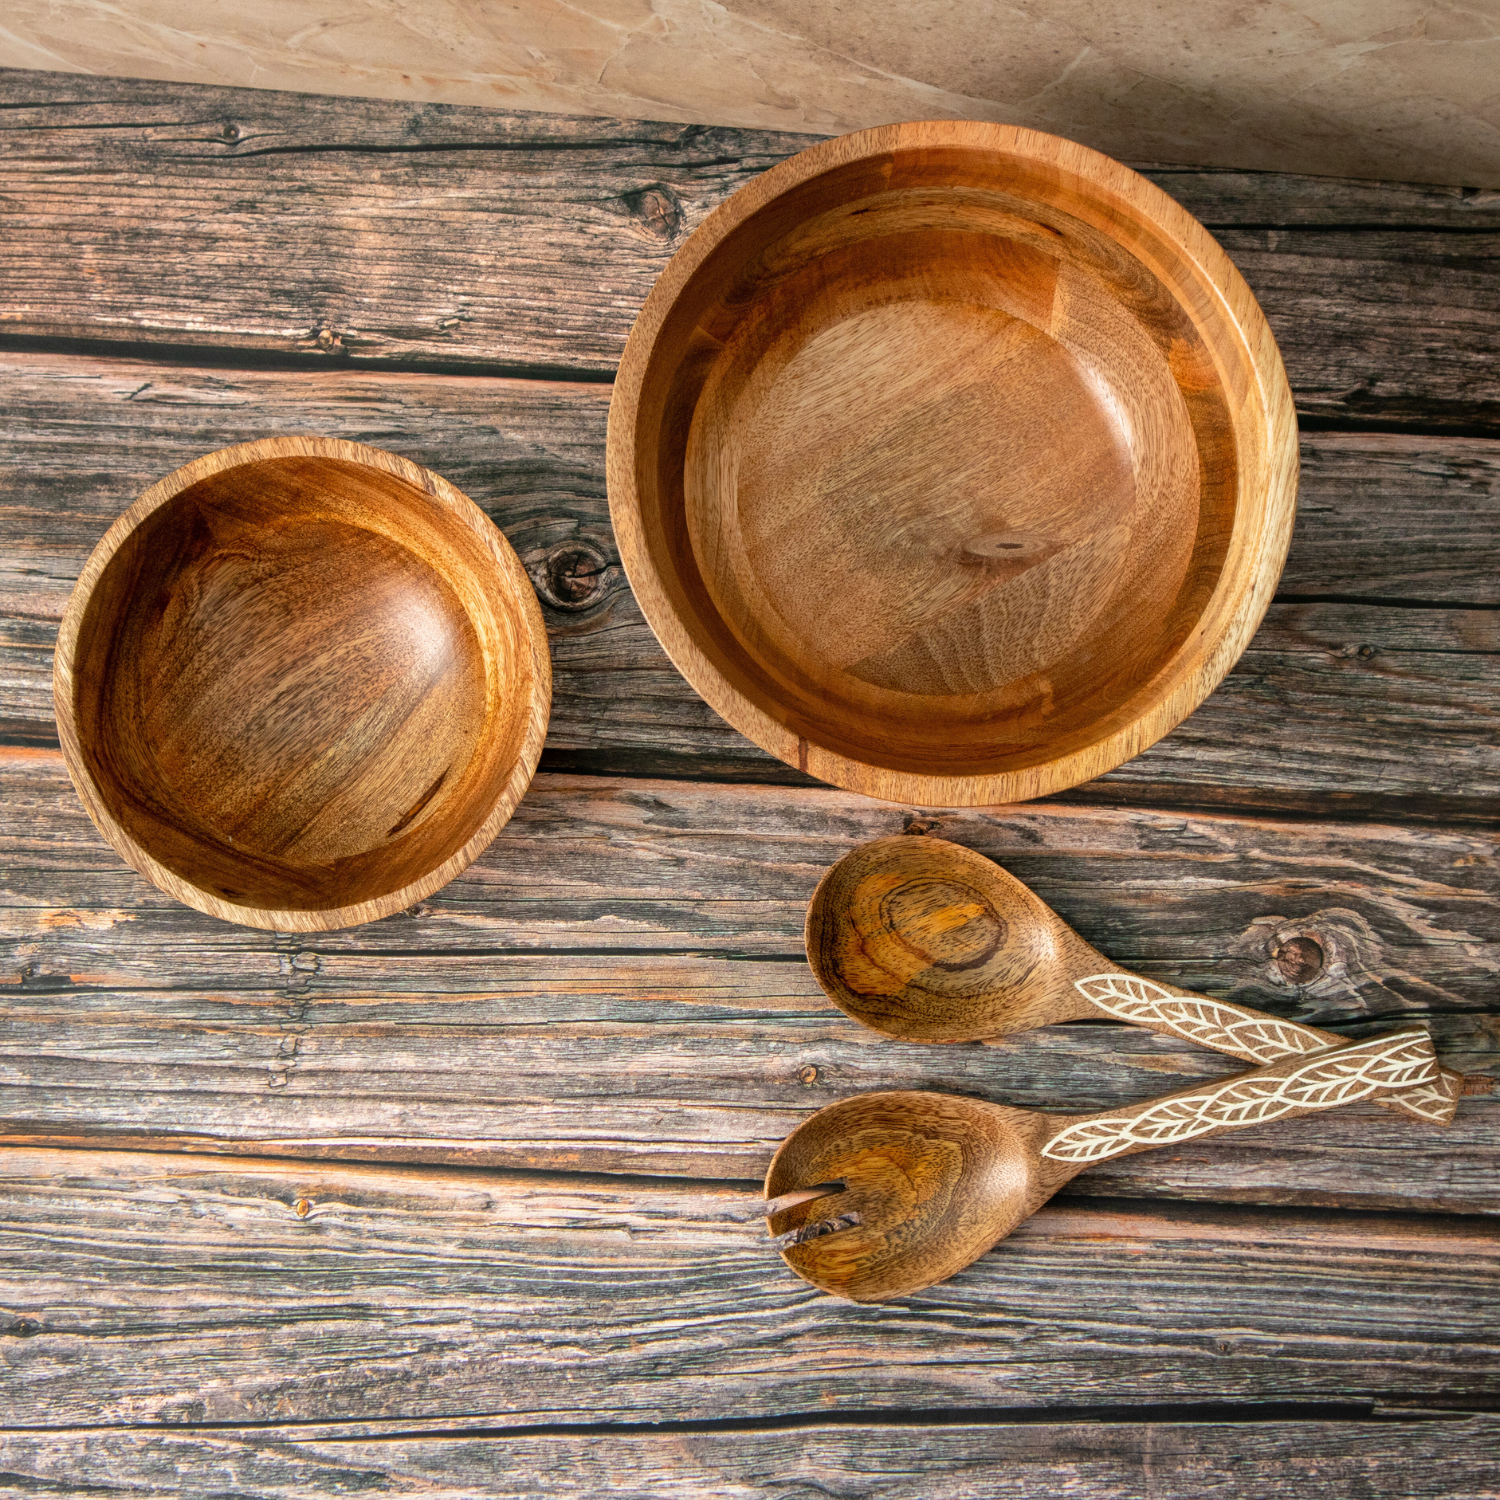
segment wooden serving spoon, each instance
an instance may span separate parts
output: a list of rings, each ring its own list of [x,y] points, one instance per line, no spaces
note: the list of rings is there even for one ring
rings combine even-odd
[[[774,1156],[765,1181],[766,1211],[785,1260],[799,1275],[824,1291],[856,1301],[879,1301],[913,1292],[954,1275],[1001,1239],[1089,1164],[1230,1129],[1313,1112],[1437,1080],[1438,1064],[1425,1028],[1409,1026],[1120,1109],[1082,1115],[1044,1113],[939,1093],[887,1092],[860,1094],[821,1109],[794,1130]]]
[[[963,1042],[1004,1036],[1038,1026],[1098,1016],[1126,1021],[1259,1064],[1319,1051],[1345,1040],[1337,1035],[1156,982],[1121,969],[1099,953],[1021,882],[978,853],[937,838],[900,834],[860,845],[833,865],[820,882],[809,907],[805,930],[808,960],[823,990],[850,1017],[888,1035],[924,1042]],[[1432,1081],[1380,1102],[1437,1125],[1450,1124],[1463,1086],[1462,1075],[1441,1068]]]

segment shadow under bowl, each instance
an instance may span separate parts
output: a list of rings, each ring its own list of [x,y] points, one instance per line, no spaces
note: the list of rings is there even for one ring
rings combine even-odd
[[[1291,534],[1297,475],[1296,423],[1281,360],[1258,304],[1222,250],[1187,212],[1135,172],[1078,144],[1007,126],[951,121],[885,127],[818,144],[752,182],[712,214],[674,257],[644,305],[622,360],[610,412],[607,468],[612,516],[629,580],[656,635],[689,682],[731,725],[791,765],[853,791],[929,806],[1015,801],[1072,786],[1110,769],[1164,735],[1208,695],[1247,644],[1273,594]]]
[[[69,602],[59,639],[53,688],[62,746],[75,785],[98,829],[127,861],[166,893],[217,917],[274,930],[320,930],[352,925],[400,911],[453,879],[493,839],[525,792],[539,757],[550,708],[550,664],[545,631],[529,578],[510,546],[474,503],[438,476],[392,454],[335,439],[277,438],[224,450],[190,464],[153,487],[114,524],[91,556]]]

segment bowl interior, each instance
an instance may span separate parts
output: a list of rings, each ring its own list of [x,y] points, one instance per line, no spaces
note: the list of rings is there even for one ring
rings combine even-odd
[[[1203,277],[1153,225],[1116,213],[1099,190],[1052,167],[974,149],[924,148],[846,162],[783,193],[738,225],[704,260],[667,311],[645,372],[634,440],[642,534],[671,609],[730,689],[812,744],[864,764],[931,775],[982,776],[1021,769],[1089,744],[1127,723],[1183,646],[1218,583],[1234,523],[1240,458],[1224,373],[1245,367],[1244,343],[1202,294]]]
[[[200,480],[147,515],[111,556],[84,610],[75,654],[74,711],[81,754],[105,806],[135,842],[176,876],[211,895],[253,908],[316,912],[376,899],[417,881],[460,851],[494,809],[519,754],[532,694],[524,618],[499,583],[496,560],[475,530],[409,483],[382,470],[337,458],[297,456],[252,461]]]

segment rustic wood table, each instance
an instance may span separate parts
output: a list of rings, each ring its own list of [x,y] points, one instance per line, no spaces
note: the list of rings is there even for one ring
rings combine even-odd
[[[1280,594],[1239,667],[1176,733],[1096,783],[1031,806],[930,814],[826,789],[770,760],[705,709],[656,646],[617,565],[602,460],[611,373],[640,302],[677,244],[721,198],[807,141],[796,136],[12,72],[0,76],[1,633],[5,939],[0,1241],[0,1493],[1022,1497],[1335,1495],[1494,1496],[1500,1489],[1500,1095],[1467,1097],[1446,1134],[1368,1106],[1104,1164],[952,1282],[893,1305],[853,1307],[812,1292],[736,1217],[780,1139],[813,1108],[861,1089],[922,1086],[1030,1105],[1109,1106],[1233,1070],[1227,1059],[1123,1026],[1059,1026],[1000,1045],[924,1049],[865,1032],[824,1002],[801,952],[801,917],[819,873],[859,839],[920,827],[994,856],[1108,955],[1147,974],[1342,1031],[1421,1018],[1458,1069],[1500,1072],[1500,745],[1500,194],[1183,168],[1148,173],[1210,226],[1251,282],[1281,342],[1303,423],[1300,516]],[[544,768],[506,832],[466,875],[400,917],[322,936],[252,932],[175,905],[127,868],[91,828],[66,776],[51,719],[51,646],[70,585],[104,528],[151,480],[220,445],[308,431],[389,447],[447,476],[486,509],[525,559],[546,609],[557,683]]]

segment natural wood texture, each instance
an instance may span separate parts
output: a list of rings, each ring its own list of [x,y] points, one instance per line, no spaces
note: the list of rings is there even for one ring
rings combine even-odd
[[[605,499],[604,448],[609,388],[596,385],[407,374],[369,370],[286,371],[210,369],[150,360],[0,353],[0,439],[13,460],[0,475],[0,500],[6,524],[0,595],[37,618],[60,618],[63,600],[96,538],[138,492],[205,450],[256,440],[300,424],[327,436],[398,448],[404,456],[438,471],[481,505],[533,565],[556,543],[582,541],[617,565]],[[1467,606],[1500,604],[1500,443],[1485,439],[1310,431],[1301,433],[1298,513],[1280,595],[1333,594],[1374,602],[1395,599]],[[622,582],[613,570],[600,579],[590,610]],[[554,640],[571,639],[553,617]]]
[[[93,821],[120,854],[166,892],[214,916],[275,930],[341,927],[388,915],[430,894],[466,867],[504,825],[526,788],[543,747],[550,696],[550,656],[532,585],[510,546],[469,499],[435,474],[386,452],[331,438],[275,438],[214,452],[162,479],[116,520],[85,565],[61,624],[54,676],[59,735],[72,778]]]
[[[1267,308],[1278,340],[1287,339],[1299,413],[1330,422],[1428,424],[1500,430],[1500,385],[1497,381],[1496,341],[1500,315],[1500,235],[1489,233],[1454,236],[1417,230],[1353,235],[1346,231],[1223,228],[1214,234]],[[1415,359],[1422,363],[1421,390],[1402,368]],[[1336,280],[1355,291],[1330,299],[1323,289]],[[1362,365],[1365,373],[1351,382],[1349,376]]]
[[[758,1178],[782,1137],[811,1109],[862,1089],[928,1088],[1032,1107],[1108,1108],[1225,1073],[1226,1063],[1192,1043],[1118,1026],[1052,1027],[995,1047],[934,1047],[880,1038],[828,1004],[802,957],[802,919],[820,874],[858,842],[902,828],[903,811],[833,791],[539,777],[490,852],[416,911],[350,932],[281,937],[215,922],[175,904],[132,874],[91,832],[55,753],[13,751],[0,758],[3,841],[4,1133],[66,1141],[102,1137],[167,1147]],[[1492,835],[1039,807],[952,814],[933,820],[943,834],[1001,860],[1101,948],[1154,979],[1329,1027],[1405,1018],[1429,1020],[1443,1060],[1465,1073],[1500,1074],[1493,977],[1500,969],[1500,903]],[[1493,1211],[1500,1097],[1465,1097],[1451,1131],[1431,1131],[1364,1105],[1327,1117],[1314,1144],[1290,1126],[1092,1167],[1073,1189],[1219,1199]]]
[[[1281,597],[1243,664],[1179,732],[1081,793],[1093,802],[924,817],[829,790],[543,776],[487,854],[410,911],[343,933],[275,933],[216,922],[151,888],[91,830],[54,749],[0,755],[0,1135],[148,1144],[153,1156],[0,1150],[12,1170],[0,1319],[9,1422],[81,1425],[0,1436],[11,1487],[293,1494],[382,1487],[392,1492],[779,1493],[804,1482],[845,1493],[1180,1492],[1252,1497],[1315,1478],[1349,1490],[1492,1491],[1491,1435],[1462,1422],[1297,1424],[1259,1447],[1250,1426],[1165,1428],[1136,1403],[1277,1402],[1280,1416],[1494,1402],[1493,1222],[1266,1207],[1293,1204],[1495,1214],[1499,1099],[1466,1097],[1449,1132],[1423,1130],[1367,1104],[1094,1165],[999,1248],[911,1309],[853,1307],[810,1295],[741,1219],[776,1143],[813,1109],[860,1090],[927,1089],[1025,1107],[1106,1110],[1224,1076],[1225,1061],[1188,1042],[1114,1024],[1048,1027],[1003,1044],[936,1048],[877,1037],[826,1004],[800,954],[800,921],[819,873],[857,842],[922,826],[1000,860],[1100,949],[1149,977],[1357,1036],[1390,1019],[1424,1021],[1451,1065],[1500,1073],[1500,919],[1492,819],[1500,805],[1494,730],[1500,462],[1495,456],[1498,200],[1440,190],[1169,168],[1151,174],[1233,248],[1284,347],[1298,403],[1324,424],[1413,424],[1412,433],[1304,431],[1301,507]],[[724,196],[806,142],[797,138],[72,78],[2,77],[0,325],[16,336],[0,367],[0,737],[54,745],[49,691],[54,628],[89,550],[139,490],[210,448],[305,430],[394,450],[462,488],[505,530],[538,587],[558,675],[550,763],[769,780],[784,769],[717,719],[659,652],[619,571],[603,497],[605,383],[642,299],[674,249]],[[566,1176],[183,1158],[195,1142],[212,1152],[256,1150],[548,1169]],[[982,1437],[1008,1407],[1106,1408],[1077,1440],[1048,1424]],[[301,1422],[331,1428],[188,1432],[182,1421]],[[585,1171],[700,1174],[728,1185],[579,1177]],[[583,1423],[605,1430],[496,1438],[483,1428]],[[582,372],[593,384],[493,379],[504,371]],[[726,1423],[728,1431],[618,1429],[675,1418]],[[1247,1205],[1109,1204],[1103,1193]],[[1269,821],[1273,806],[1366,822]],[[420,1431],[481,1428],[461,1449]],[[982,1428],[946,1426],[966,1406],[990,1413]],[[1163,809],[1238,805],[1232,818]]]
[[[427,365],[612,372],[640,303],[675,248],[721,199],[810,140],[799,136],[18,72],[0,73],[7,166],[0,306],[14,334],[262,350],[311,358],[417,361]],[[1406,420],[1452,428],[1500,422],[1500,290],[1493,233],[1500,225],[1494,194],[1257,173],[1160,168],[1150,174],[1226,242],[1267,312],[1302,409],[1354,421]]]
[[[834,1422],[810,1418],[776,1427],[491,1435],[437,1432],[420,1435],[347,1437],[339,1426],[148,1431],[89,1427],[0,1434],[0,1497],[21,1500],[72,1485],[83,1491],[106,1472],[119,1487],[195,1500],[208,1490],[229,1500],[295,1500],[310,1493],[372,1493],[423,1500],[544,1495],[627,1500],[710,1494],[723,1500],[770,1500],[803,1491],[859,1500],[1034,1500],[1039,1493],[1095,1500],[1142,1494],[1157,1500],[1279,1500],[1306,1491],[1310,1477],[1330,1494],[1381,1494],[1397,1483],[1406,1500],[1494,1500],[1494,1455],[1500,1424],[1494,1416],[1454,1412],[1419,1420],[1362,1421],[1303,1418],[1234,1421],[1034,1422]]]
[[[1274,1063],[1218,1083],[1176,1092],[1119,1110],[1073,1115],[1028,1111],[952,1095],[906,1091],[859,1094],[829,1105],[798,1126],[777,1151],[765,1179],[769,1221],[787,1264],[817,1288],[861,1303],[911,1295],[957,1274],[1005,1237],[1090,1163],[1278,1119],[1291,1118],[1413,1088],[1435,1088],[1441,1078],[1430,1038],[1422,1027],[1411,1027]],[[810,1198],[825,1183],[838,1186]]]
[[[431,1424],[452,1414],[490,1426],[947,1408],[1275,1399],[1492,1398],[1500,1371],[1495,1291],[1500,1241],[1493,1224],[1472,1220],[1120,1205],[1049,1207],[955,1280],[911,1299],[908,1309],[861,1309],[811,1295],[767,1245],[763,1223],[740,1223],[747,1189],[530,1175],[317,1166],[91,1152],[10,1151],[0,1155],[0,1305],[7,1309],[7,1425],[349,1420]]]
[[[0,721],[13,739],[51,740],[51,625],[90,549],[134,493],[203,449],[300,427],[398,449],[458,484],[499,524],[539,584],[555,667],[551,754],[585,757],[593,769],[679,768],[764,778],[783,768],[717,718],[671,666],[643,621],[618,566],[603,493],[603,431],[608,392],[597,387],[360,372],[236,372],[40,355],[0,360],[0,401],[10,462],[0,467]],[[1435,801],[1447,817],[1487,818],[1500,810],[1500,766],[1492,723],[1500,708],[1495,619],[1467,612],[1364,609],[1342,598],[1485,605],[1500,600],[1500,446],[1482,440],[1312,433],[1302,436],[1303,486],[1283,592],[1341,597],[1290,611],[1274,604],[1248,658],[1181,729],[1089,791],[1172,792],[1186,782],[1199,804],[1252,790],[1323,808],[1330,794]]]
[[[628,342],[612,398],[607,466],[612,522],[634,593],[665,650],[708,703],[751,740],[819,779],[890,800],[949,806],[1018,801],[1070,787],[1110,770],[1168,732],[1212,691],[1247,644],[1274,592],[1290,538],[1296,497],[1296,427],[1280,358],[1254,297],[1212,238],[1165,194],[1103,155],[1055,138],[1002,126],[938,122],[881,128],[809,148],[743,189],[686,241],[650,294]]]
[[[1297,524],[1279,592],[1280,597],[1341,595],[1353,599],[1500,606],[1500,445],[1489,440],[1320,432],[1302,432]]]
[[[1335,228],[1357,224],[1368,241],[1370,229],[1500,229],[1500,192],[1415,183],[1267,172],[1130,162],[1212,229],[1249,228]]]
[[[851,1017],[885,1034],[922,1041],[950,1043],[997,1038],[1039,1026],[1088,1018],[1123,1021],[1182,1038],[1255,1064],[1321,1050],[1342,1040],[1336,1035],[1185,991],[1166,988],[1120,968],[1083,940],[1023,884],[991,862],[950,841],[905,835],[871,841],[843,856],[823,877],[809,905],[805,930],[808,961],[824,992]],[[1464,1079],[1449,1071],[1438,1084],[1390,1097],[1383,1102],[1436,1124],[1450,1124]]]
[[[1288,603],[1274,606],[1235,670],[1193,716],[1147,754],[1119,768],[1110,779],[1121,788],[1198,782],[1226,789],[1261,780],[1270,766],[1278,787],[1308,791],[1308,811],[1330,811],[1358,787],[1414,797],[1463,781],[1474,795],[1472,811],[1492,828],[1500,808],[1500,756],[1495,755],[1500,711],[1500,615],[1495,612]],[[1463,815],[1462,799],[1448,803],[1449,816]]]
[[[8,234],[0,326],[13,333],[469,366],[609,374],[641,301],[680,237],[736,187],[807,144],[809,137],[653,123],[446,107],[0,71],[6,129]]]

